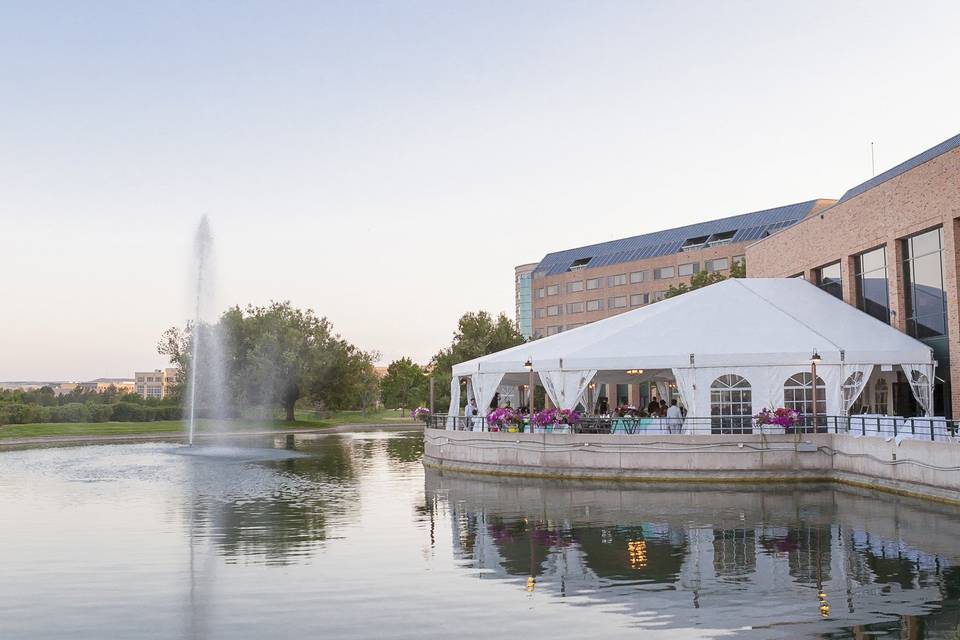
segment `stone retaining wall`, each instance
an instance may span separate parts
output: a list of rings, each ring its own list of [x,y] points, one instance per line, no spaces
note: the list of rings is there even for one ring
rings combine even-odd
[[[563,434],[484,433],[425,429],[424,465],[445,469],[491,474],[591,479],[651,481],[734,482],[831,480],[960,504],[960,444],[909,440],[887,442],[880,438],[827,434],[804,434],[799,442],[792,435],[686,435],[652,436]]]

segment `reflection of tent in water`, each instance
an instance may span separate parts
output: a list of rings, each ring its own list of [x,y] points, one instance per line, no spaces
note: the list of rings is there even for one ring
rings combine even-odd
[[[660,583],[672,583],[678,578],[686,553],[686,543],[682,532],[646,524],[642,526],[596,527],[576,527],[572,533],[585,557],[585,564],[600,577],[616,580],[632,580],[643,579]]]
[[[577,604],[615,605],[611,610],[635,617],[637,624],[662,629],[752,626],[764,638],[793,638],[847,631],[868,624],[873,631],[902,629],[909,639],[920,615],[924,625],[939,625],[956,618],[960,573],[951,568],[960,562],[955,541],[960,534],[960,522],[951,515],[944,520],[932,507],[867,500],[853,491],[814,488],[803,492],[661,488],[643,491],[556,483],[481,479],[427,473],[428,494],[448,504],[455,553],[484,577],[511,581],[520,589],[533,576],[533,593],[542,597],[574,597]],[[748,619],[728,617],[746,602],[753,602]]]

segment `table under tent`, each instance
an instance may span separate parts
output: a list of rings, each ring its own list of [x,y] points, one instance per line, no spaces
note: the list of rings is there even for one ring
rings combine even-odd
[[[700,419],[715,425],[740,425],[733,433],[747,432],[752,418],[764,408],[791,407],[823,416],[848,417],[868,383],[900,370],[922,415],[932,417],[935,364],[931,348],[803,280],[747,278],[727,280],[612,317],[453,366],[449,416],[459,415],[461,404],[461,380],[466,380],[465,395],[476,400],[481,417],[486,415],[496,394],[516,400],[532,377],[534,385],[542,386],[551,403],[562,410],[583,406],[589,412],[596,410],[595,386],[650,382],[660,398],[678,397],[689,425]],[[816,359],[816,390],[810,360]]]

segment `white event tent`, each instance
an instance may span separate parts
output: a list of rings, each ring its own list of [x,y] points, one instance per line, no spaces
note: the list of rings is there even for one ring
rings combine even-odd
[[[527,361],[553,403],[560,408],[575,408],[584,398],[588,384],[654,382],[661,390],[674,383],[690,416],[711,416],[711,392],[722,376],[740,376],[751,389],[752,413],[784,405],[784,382],[796,374],[809,372],[812,353],[819,353],[817,372],[825,387],[827,414],[846,415],[876,367],[902,367],[916,400],[928,416],[932,415],[935,362],[929,347],[799,278],[766,279],[749,278],[728,280],[565,332],[454,365],[449,415],[458,415],[460,404],[460,378],[468,378],[467,396],[475,398],[483,416],[498,389],[528,383]]]

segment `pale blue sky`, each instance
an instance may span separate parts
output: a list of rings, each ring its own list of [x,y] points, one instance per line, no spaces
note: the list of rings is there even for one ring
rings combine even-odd
[[[870,176],[869,141],[876,141],[878,172],[960,132],[960,48],[956,44],[958,2],[252,2],[20,2],[0,3],[0,221],[2,225],[0,380],[114,377],[165,364],[154,350],[160,331],[187,318],[187,258],[193,226],[209,212],[217,243],[221,305],[287,299],[328,316],[345,337],[390,359],[407,354],[422,362],[449,340],[458,315],[472,309],[513,312],[513,265],[538,260],[548,251],[819,197],[833,197]]]

